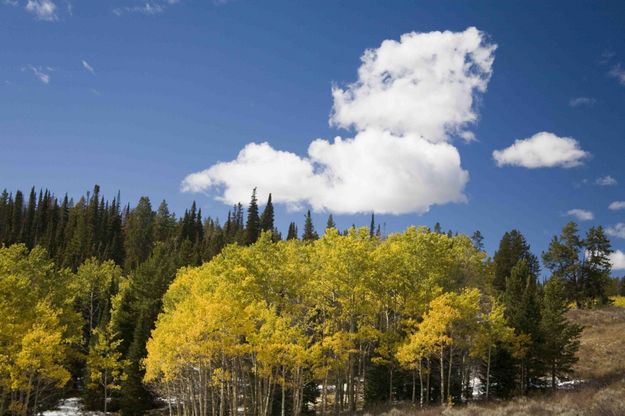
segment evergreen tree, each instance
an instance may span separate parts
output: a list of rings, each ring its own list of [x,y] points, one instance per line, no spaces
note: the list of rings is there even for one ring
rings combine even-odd
[[[561,278],[554,275],[546,283],[544,289],[544,296],[542,304],[540,327],[545,336],[541,354],[544,364],[550,375],[552,389],[556,389],[558,379],[571,373],[573,365],[577,362],[576,353],[580,344],[579,340],[582,330],[581,326],[569,322],[566,317],[567,307],[567,298],[565,285]]]
[[[315,231],[312,219],[310,210],[308,210],[306,215],[303,235],[302,236],[302,240],[305,241],[310,241],[317,240],[319,237],[316,231]]]
[[[135,267],[139,264],[147,259],[152,249],[154,238],[153,230],[154,228],[154,214],[148,197],[141,197],[136,207],[128,214],[127,221],[125,225],[125,251],[126,257],[125,261],[127,270]]]
[[[33,248],[34,226],[36,206],[36,196],[35,187],[33,186],[30,193],[26,211],[25,221],[22,234],[20,238],[20,241],[24,242],[29,248]]]
[[[254,188],[252,194],[250,203],[248,209],[247,213],[246,234],[246,244],[252,244],[256,242],[259,236],[260,230],[260,223],[259,212],[257,202],[256,192],[256,188]]]
[[[607,292],[610,280],[611,268],[610,254],[612,253],[611,243],[606,236],[602,226],[597,227],[591,227],[588,231],[584,241],[585,255],[583,284],[584,296],[590,302],[595,301],[602,305],[609,303],[609,300]]]
[[[375,220],[374,213],[372,213],[371,216],[370,226],[369,228],[370,238],[373,238],[375,234]]]
[[[526,392],[533,378],[538,378],[541,374],[539,347],[542,341],[539,325],[540,319],[540,306],[538,297],[536,277],[532,272],[526,259],[520,259],[511,271],[506,283],[506,289],[504,296],[505,314],[509,325],[514,329],[516,334],[528,336],[526,345],[527,351],[524,357],[519,360],[519,389],[522,393]]]
[[[505,288],[506,280],[510,275],[512,268],[516,265],[519,260],[524,259],[527,261],[530,271],[534,276],[538,276],[540,271],[538,260],[535,255],[531,253],[529,244],[526,241],[524,236],[517,230],[513,230],[505,233],[500,242],[499,247],[494,256],[495,274],[493,284],[494,288],[501,292],[505,292]]]
[[[326,228],[326,230],[334,228],[335,229],[336,229],[336,225],[334,220],[332,214],[329,214],[327,221]]]
[[[293,222],[291,222],[288,227],[287,240],[299,239],[298,238],[298,232],[297,225]]]
[[[479,251],[484,251],[484,238],[482,234],[479,230],[477,230],[472,234],[471,239],[475,248]]]
[[[15,195],[12,213],[12,217],[11,236],[9,243],[14,243],[22,241],[21,236],[23,224],[23,196],[22,192],[18,190]]]
[[[154,227],[154,237],[156,241],[164,242],[170,240],[173,236],[176,224],[176,219],[174,215],[169,212],[168,203],[163,199],[158,208],[155,216]]]
[[[260,218],[260,229],[263,231],[274,231],[274,210],[272,202],[272,196],[270,192],[268,198],[268,199],[264,209]]]
[[[438,234],[442,234],[443,233],[442,228],[439,222],[436,222],[435,227],[434,225],[434,230],[433,232]]]
[[[546,267],[551,271],[553,275],[561,279],[565,286],[567,299],[575,302],[578,308],[582,306],[584,296],[583,291],[584,287],[583,282],[583,267],[580,258],[580,253],[583,247],[583,242],[579,236],[577,224],[573,222],[569,222],[563,228],[559,236],[554,236],[547,250],[543,255],[543,261]]]

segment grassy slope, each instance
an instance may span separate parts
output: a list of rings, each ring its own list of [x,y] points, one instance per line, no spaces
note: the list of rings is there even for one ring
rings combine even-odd
[[[573,391],[563,391],[556,394],[528,399],[524,398],[506,402],[497,402],[485,404],[472,404],[468,406],[449,409],[433,408],[422,411],[409,407],[400,407],[384,412],[380,410],[371,413],[387,416],[417,415],[422,416],[436,415],[457,416],[523,416],[527,415],[548,416],[562,415],[569,416],[625,416],[625,297],[615,300],[615,305],[596,310],[572,310],[568,313],[570,319],[584,326],[579,353],[580,360],[575,369],[574,378],[586,380],[586,384]]]

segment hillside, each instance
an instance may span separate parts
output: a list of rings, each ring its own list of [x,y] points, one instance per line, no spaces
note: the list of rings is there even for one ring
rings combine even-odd
[[[571,310],[568,315],[571,320],[584,326],[579,352],[579,361],[575,369],[574,379],[585,381],[572,390],[563,390],[553,395],[517,399],[512,401],[484,404],[472,404],[468,406],[450,409],[432,408],[420,411],[405,407],[394,408],[389,411],[374,411],[370,413],[388,416],[397,416],[414,414],[419,415],[470,416],[523,416],[528,415],[553,416],[557,415],[584,416],[616,416],[625,415],[625,308],[618,306],[611,306],[595,310]]]

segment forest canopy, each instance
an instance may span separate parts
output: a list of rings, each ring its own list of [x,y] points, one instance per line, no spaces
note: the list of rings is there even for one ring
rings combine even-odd
[[[581,328],[565,319],[568,307],[590,308],[609,303],[609,296],[622,288],[622,280],[610,278],[610,244],[601,227],[591,227],[583,238],[574,223],[568,223],[540,257],[550,275],[544,282],[540,277],[540,261],[518,229],[505,233],[492,259],[483,250],[483,237],[478,230],[470,237],[433,227],[410,227],[402,232],[383,236],[372,214],[370,226],[339,231],[330,214],[324,232],[318,232],[308,211],[300,234],[296,223],[291,223],[285,240],[275,227],[271,194],[261,210],[254,191],[247,210],[235,204],[223,225],[210,217],[204,218],[195,203],[179,218],[170,212],[164,200],[155,211],[146,196],[133,207],[121,207],[119,197],[106,202],[98,187],[75,203],[65,196],[60,202],[50,191],[31,192],[26,202],[21,192],[0,195],[0,347],[0,414],[31,415],[54,406],[60,397],[79,393],[88,408],[134,415],[162,405],[179,414],[222,416],[242,413],[259,416],[351,412],[375,402],[411,401],[422,406],[525,395],[532,390],[553,389],[568,376],[575,362]]]

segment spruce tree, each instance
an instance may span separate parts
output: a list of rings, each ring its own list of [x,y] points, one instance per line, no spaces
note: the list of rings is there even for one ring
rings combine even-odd
[[[337,229],[336,228],[336,225],[332,215],[333,214],[329,214],[327,221],[326,228],[326,230],[333,228]]]
[[[434,225],[434,230],[433,232],[438,234],[442,234],[442,228],[439,222],[436,222],[435,227]]]
[[[370,235],[370,238],[373,238],[375,234],[375,220],[374,213],[372,213],[371,216],[369,231]]]
[[[287,240],[297,239],[298,237],[298,230],[297,225],[293,222],[292,221],[289,225],[287,235]]]
[[[256,242],[259,236],[260,228],[260,223],[259,212],[257,202],[256,192],[256,188],[254,188],[252,194],[250,203],[248,209],[247,213],[246,234],[246,244],[252,244]]]
[[[162,241],[160,242],[168,241],[173,235],[176,223],[176,217],[169,212],[168,203],[163,199],[157,210],[155,217],[154,229],[154,233],[155,241]]]
[[[538,260],[535,255],[531,253],[529,244],[526,241],[524,236],[517,230],[513,230],[505,233],[500,242],[499,247],[494,256],[495,274],[493,284],[494,288],[501,292],[505,292],[505,288],[506,280],[510,275],[512,268],[516,265],[519,260],[524,259],[526,260],[532,274],[538,277],[540,270]]]
[[[317,240],[319,237],[316,231],[315,231],[312,219],[310,210],[308,210],[305,219],[304,231],[302,236],[302,240],[305,241],[310,241]]]
[[[558,379],[571,373],[574,365],[577,361],[576,353],[580,343],[579,339],[582,331],[582,327],[568,321],[566,316],[567,308],[567,297],[565,284],[561,278],[554,275],[546,283],[544,289],[544,297],[542,302],[540,328],[545,337],[542,346],[541,356],[551,379],[551,386],[555,391]]]
[[[20,240],[25,243],[27,247],[32,248],[33,244],[33,236],[36,206],[36,196],[35,187],[33,186],[30,193],[26,211],[25,221],[22,234]]]
[[[21,235],[23,224],[23,196],[22,192],[18,190],[15,195],[12,212],[12,216],[11,237],[9,243],[14,243],[22,241],[21,239]]]
[[[263,231],[273,231],[274,227],[274,210],[272,202],[272,195],[270,192],[267,202],[260,218],[260,229]]]
[[[137,205],[128,215],[127,223],[125,225],[125,251],[126,257],[125,262],[128,269],[137,267],[139,264],[147,259],[151,252],[154,240],[154,214],[148,197],[141,197]]]
[[[540,316],[540,306],[538,297],[536,277],[532,272],[526,259],[520,259],[511,271],[506,283],[506,289],[504,296],[505,315],[509,325],[514,328],[517,335],[524,334],[530,336],[525,357],[519,361],[519,388],[522,393],[526,392],[532,379],[541,376],[539,345],[540,347],[542,340],[539,328]]]

